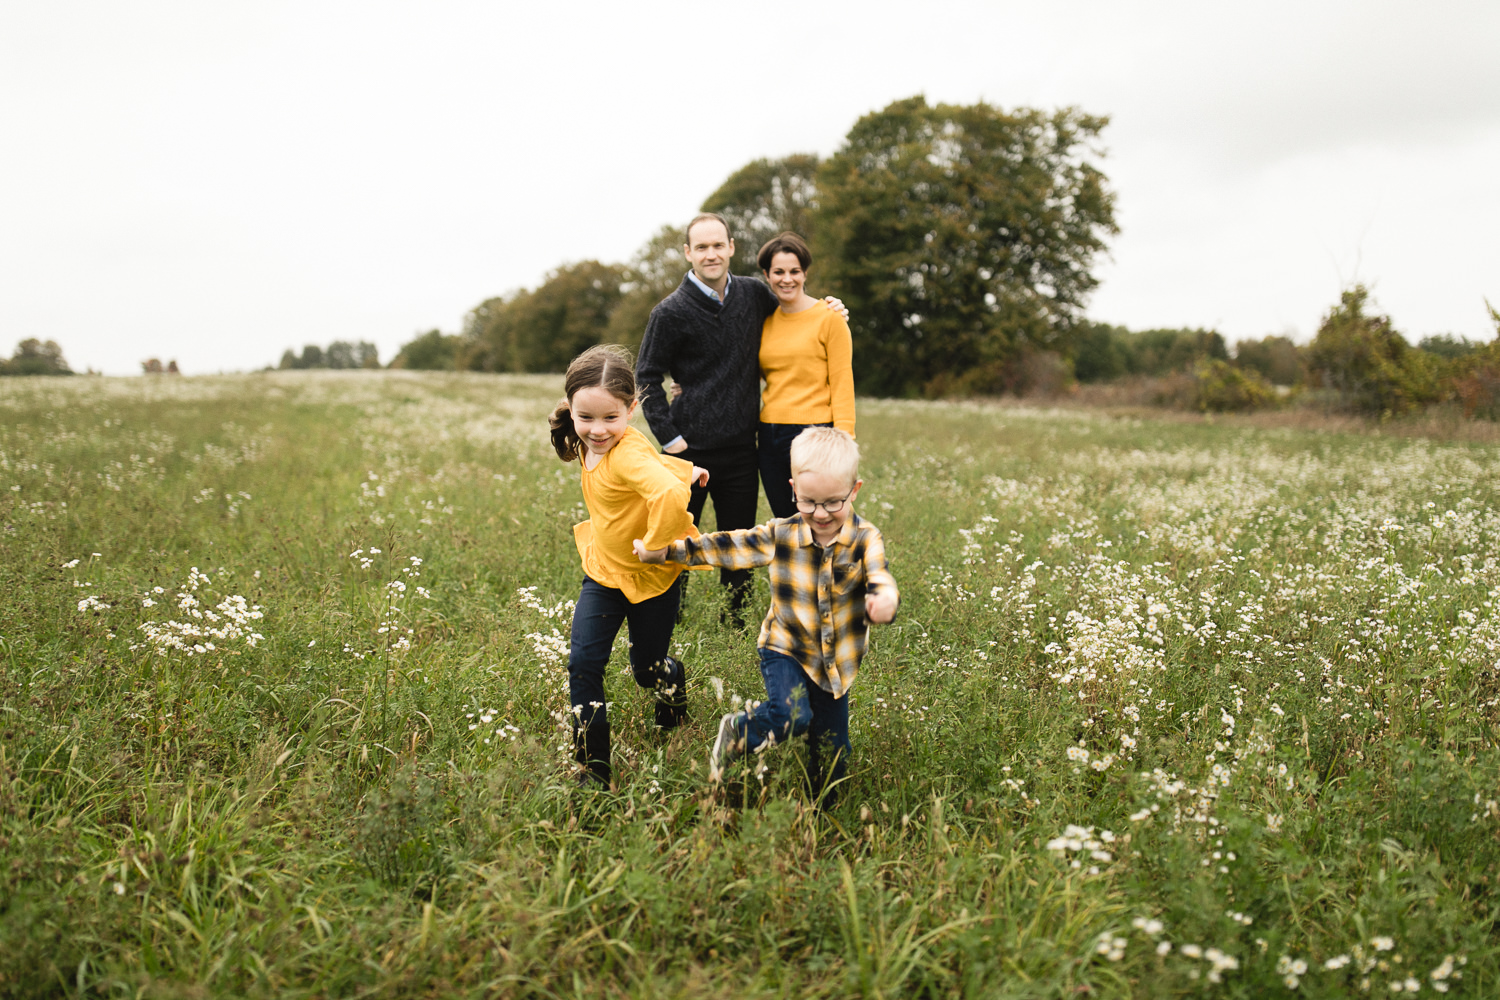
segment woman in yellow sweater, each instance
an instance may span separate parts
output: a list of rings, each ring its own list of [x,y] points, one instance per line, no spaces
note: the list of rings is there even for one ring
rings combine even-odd
[[[779,309],[764,321],[759,352],[760,371],[765,381],[758,433],[758,455],[763,488],[774,516],[788,517],[796,513],[790,473],[790,443],[808,426],[833,426],[855,435],[855,405],[852,369],[852,336],[843,316],[806,292],[804,285],[813,258],[804,240],[795,233],[785,232],[768,241],[759,251],[758,263],[779,301]]]

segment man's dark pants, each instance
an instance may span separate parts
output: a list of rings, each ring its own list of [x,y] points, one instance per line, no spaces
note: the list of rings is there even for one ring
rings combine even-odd
[[[712,497],[717,531],[755,527],[759,492],[759,463],[755,444],[752,440],[744,444],[710,449],[689,448],[675,455],[709,471],[709,481],[706,487],[693,484],[688,509],[697,526],[707,499]],[[729,589],[731,615],[737,626],[743,626],[743,614],[751,593],[751,570],[720,569],[721,583]],[[689,574],[683,574],[679,584],[684,585]]]

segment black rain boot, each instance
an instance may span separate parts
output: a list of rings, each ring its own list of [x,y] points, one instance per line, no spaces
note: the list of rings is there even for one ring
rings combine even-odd
[[[661,730],[673,730],[687,721],[687,686],[685,666],[674,658],[667,657],[655,668],[658,672],[656,687],[655,722]]]
[[[585,768],[580,777],[580,784],[596,783],[605,788],[610,787],[611,775],[610,759],[611,745],[609,722],[604,709],[600,708],[594,712],[591,719],[575,721],[573,734],[576,762]]]

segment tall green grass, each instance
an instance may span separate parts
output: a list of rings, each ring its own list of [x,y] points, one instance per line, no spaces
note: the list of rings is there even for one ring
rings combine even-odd
[[[761,692],[753,639],[721,626],[718,587],[697,579],[674,643],[690,670],[692,724],[666,737],[654,732],[649,698],[613,671],[616,789],[589,793],[572,781],[566,745],[566,632],[580,577],[570,526],[583,516],[576,469],[555,461],[542,422],[561,385],[556,378],[309,372],[208,379],[4,380],[0,414],[0,996],[1262,996],[1496,992],[1495,881],[1500,853],[1500,619],[1500,479],[1492,446],[961,404],[861,401],[862,513],[882,527],[905,601],[896,624],[878,629],[852,695],[853,767],[836,808],[810,808],[796,746],[747,760],[721,789],[707,782],[706,749],[720,712]],[[236,596],[263,615],[227,629]]]

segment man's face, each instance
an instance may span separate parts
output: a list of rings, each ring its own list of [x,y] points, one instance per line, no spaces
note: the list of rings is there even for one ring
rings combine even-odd
[[[685,246],[685,254],[699,280],[711,286],[717,286],[727,274],[734,251],[734,242],[729,237],[724,225],[713,219],[697,222],[688,234],[688,242]]]

